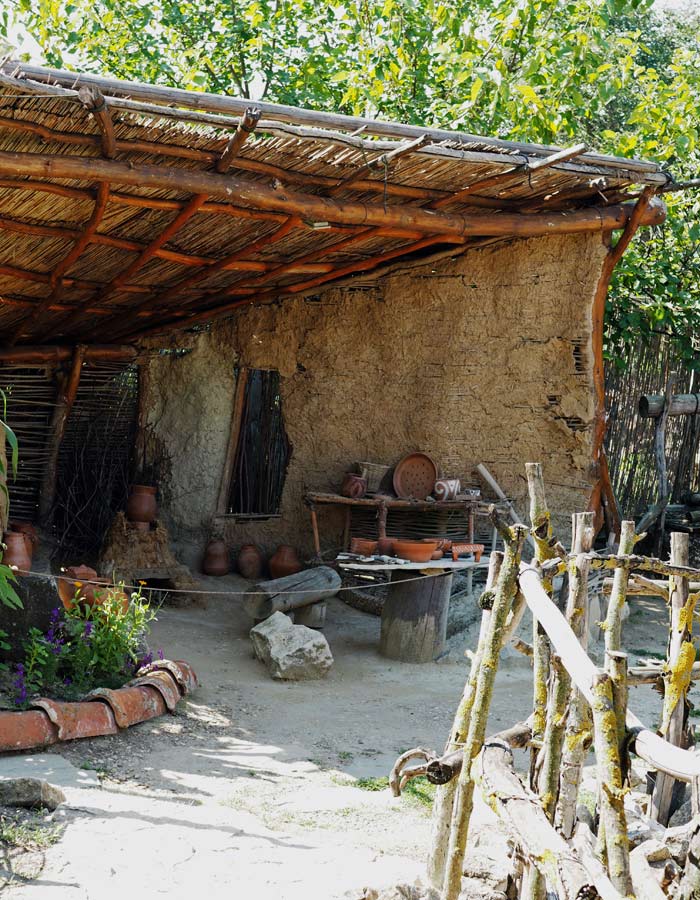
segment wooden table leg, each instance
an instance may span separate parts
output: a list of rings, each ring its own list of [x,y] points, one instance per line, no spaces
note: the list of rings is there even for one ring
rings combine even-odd
[[[468,523],[469,543],[475,543],[475,515],[473,506],[470,505],[468,511]],[[471,595],[473,591],[473,569],[470,568],[467,572],[467,589]]]
[[[321,558],[321,552],[319,532],[318,527],[317,513],[314,506],[310,506],[310,512],[316,557],[319,561]]]
[[[416,572],[405,572],[393,571],[381,617],[380,653],[387,658],[416,663],[432,662],[444,652],[446,641],[447,615],[452,584],[452,573],[417,577]]]
[[[388,511],[386,506],[383,502],[378,509],[378,538],[383,539],[387,538],[386,531],[386,527]]]

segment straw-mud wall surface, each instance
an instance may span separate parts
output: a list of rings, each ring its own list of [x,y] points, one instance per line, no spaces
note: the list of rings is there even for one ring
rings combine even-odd
[[[332,289],[315,298],[293,298],[276,305],[250,306],[209,332],[186,338],[192,353],[153,358],[144,372],[143,390],[150,441],[164,460],[161,508],[186,561],[193,562],[203,545],[215,512],[230,429],[235,364],[280,371],[284,419],[293,450],[282,501],[281,518],[251,523],[224,522],[231,547],[251,539],[270,549],[283,540],[309,551],[312,534],[302,495],[306,489],[333,490],[356,459],[392,464],[408,451],[424,449],[438,462],[442,474],[474,482],[473,465],[483,461],[523,513],[526,509],[525,461],[542,461],[551,505],[565,529],[570,512],[584,509],[589,491],[593,405],[590,319],[592,300],[605,249],[600,235],[542,237],[475,250],[440,264],[397,272],[364,289]],[[328,546],[338,543],[340,520],[323,511],[322,530]]]

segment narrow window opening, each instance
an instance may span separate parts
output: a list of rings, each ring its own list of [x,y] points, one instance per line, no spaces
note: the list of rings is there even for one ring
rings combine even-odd
[[[282,495],[288,465],[291,455],[291,448],[284,425],[280,392],[280,372],[255,369],[248,369],[244,396],[240,416],[239,434],[228,497],[227,513],[240,516],[271,516],[279,514]]]

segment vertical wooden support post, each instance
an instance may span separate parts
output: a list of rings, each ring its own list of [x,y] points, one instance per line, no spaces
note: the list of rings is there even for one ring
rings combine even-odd
[[[312,528],[315,552],[315,558],[318,562],[322,559],[321,554],[320,537],[319,533],[317,511],[315,505],[309,505]]]
[[[234,469],[240,434],[248,379],[248,369],[244,367],[239,367],[236,385],[235,384],[229,439],[221,481],[217,507],[218,515],[225,515],[228,511],[228,505],[234,474]]]
[[[463,751],[463,762],[456,790],[444,878],[443,900],[457,900],[461,890],[462,872],[475,786],[472,765],[484,743],[488,716],[506,621],[517,590],[517,581],[522,549],[528,530],[523,526],[516,525],[503,530],[505,553],[494,596],[492,609],[487,631],[481,643],[480,662],[468,732]]]
[[[622,613],[626,599],[627,587],[631,567],[627,564],[616,567],[614,574],[613,582],[604,629],[605,633],[605,652],[621,650]],[[620,541],[618,552],[618,557],[625,557],[632,554],[636,540],[635,531],[635,525],[633,521],[623,521],[621,525]]]
[[[628,700],[627,665],[627,654],[619,651],[607,651],[605,657],[605,670],[611,679],[612,685],[613,703],[617,724],[618,744],[622,769],[623,783],[627,774],[625,757],[626,729],[626,715]]]
[[[484,600],[480,632],[476,652],[472,658],[469,676],[456,712],[450,736],[445,748],[445,754],[459,750],[467,736],[473,706],[478,673],[481,663],[480,653],[490,620],[492,592],[498,579],[504,555],[499,552],[491,553],[485,590],[482,596]],[[457,780],[453,779],[445,784],[437,787],[433,806],[431,846],[427,869],[428,879],[435,889],[442,890],[444,882],[445,867]]]
[[[576,808],[582,768],[588,744],[592,737],[590,707],[578,688],[574,686],[571,693],[569,714],[567,722],[561,766],[559,802],[555,822],[566,839],[572,838],[576,821]],[[590,566],[585,554],[591,551],[595,534],[593,512],[574,514],[572,526],[572,550],[574,558],[569,565],[569,591],[566,612],[568,622],[584,649],[588,647],[589,618],[588,574]]]
[[[55,499],[59,453],[66,427],[78,390],[85,353],[87,349],[85,345],[77,345],[74,351],[70,371],[67,377],[61,379],[51,421],[47,451],[47,461],[39,491],[39,521],[42,527],[48,528],[51,524]]]
[[[593,699],[592,709],[601,824],[605,831],[608,873],[616,889],[624,896],[630,895],[631,889],[629,858],[629,850],[618,744],[617,721],[614,708],[612,680],[608,674],[601,672],[594,676],[592,685]]]
[[[664,695],[663,712],[660,733],[672,744],[682,747],[687,746],[686,730],[688,713],[687,694],[690,683],[692,667],[695,660],[695,650],[692,640],[693,613],[697,597],[689,595],[689,586],[686,578],[671,576],[669,580],[670,610],[670,627],[667,668],[668,674],[664,676]],[[663,825],[667,825],[670,817],[674,780],[670,775],[659,772],[652,798],[651,817]],[[675,532],[671,534],[671,563],[675,565],[688,565],[689,555],[689,535]]]

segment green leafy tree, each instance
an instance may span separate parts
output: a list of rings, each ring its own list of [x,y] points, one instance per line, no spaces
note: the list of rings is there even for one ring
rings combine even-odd
[[[430,0],[360,0],[325,3],[290,0],[20,0],[13,12],[0,13],[0,29],[6,34],[31,33],[48,64],[106,72],[119,77],[358,114],[454,128],[535,142],[565,143],[583,139],[601,151],[658,159],[679,178],[695,177],[700,169],[698,138],[700,99],[700,15],[654,12],[651,0]],[[670,220],[651,241],[634,243],[612,285],[607,321],[608,353],[622,361],[624,343],[661,329],[673,335],[680,356],[694,366],[698,358],[692,334],[700,316],[700,290],[696,196],[668,194]]]

